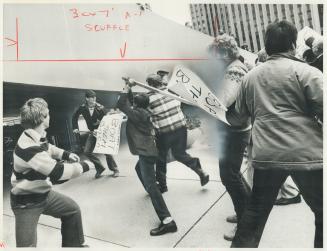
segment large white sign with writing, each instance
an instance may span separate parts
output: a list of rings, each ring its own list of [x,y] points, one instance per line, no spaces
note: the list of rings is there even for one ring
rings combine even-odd
[[[112,115],[108,115],[104,116],[99,126],[97,133],[97,139],[95,148],[93,152],[96,153],[109,154],[114,155],[118,154],[120,143],[120,136],[121,126],[123,119],[123,115],[121,114],[110,114]]]
[[[209,89],[203,81],[193,72],[187,68],[183,66],[175,66],[173,73],[167,87],[172,91],[184,98],[194,103],[199,107],[218,119],[228,124],[225,113],[227,109],[221,102]]]

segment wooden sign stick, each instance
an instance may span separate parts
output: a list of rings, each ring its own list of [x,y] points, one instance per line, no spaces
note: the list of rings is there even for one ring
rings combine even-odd
[[[129,82],[129,83],[137,85],[146,89],[152,91],[159,93],[166,96],[177,100],[181,102],[185,103],[189,105],[197,106],[197,104],[189,101],[190,100],[185,99],[173,94],[166,91],[161,90],[143,83],[142,83],[130,78],[122,77],[123,80]]]

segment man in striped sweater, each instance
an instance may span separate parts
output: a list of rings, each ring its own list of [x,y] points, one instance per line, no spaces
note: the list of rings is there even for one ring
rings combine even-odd
[[[52,183],[60,183],[76,177],[89,170],[90,166],[94,164],[89,161],[81,161],[76,154],[65,151],[46,142],[46,130],[49,126],[50,117],[47,102],[41,98],[34,98],[27,101],[21,109],[21,124],[26,129],[19,138],[14,153],[14,168],[12,177],[11,204],[12,209],[15,215],[16,233],[16,243],[17,247],[35,247],[37,243],[37,226],[39,218],[41,214],[49,215],[61,219],[62,247],[83,247],[84,239],[81,214],[80,208],[75,201],[68,197],[52,190]],[[56,160],[68,160],[69,163],[63,162],[59,162]]]

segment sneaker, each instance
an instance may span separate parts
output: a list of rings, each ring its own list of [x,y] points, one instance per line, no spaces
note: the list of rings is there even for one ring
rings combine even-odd
[[[237,229],[237,227],[234,227],[229,233],[225,234],[224,235],[224,239],[228,241],[232,241],[234,239]]]
[[[96,179],[100,178],[102,173],[103,173],[105,169],[101,169],[100,171],[97,171],[95,175],[95,179]]]
[[[209,175],[206,173],[204,171],[202,175],[200,175],[200,179],[201,185],[202,186],[206,185],[209,181]]]
[[[162,194],[168,191],[168,187],[166,186],[160,186],[159,184],[159,189]]]
[[[114,171],[112,176],[115,178],[119,177],[120,172],[117,170]]]
[[[151,230],[150,233],[151,236],[157,236],[162,235],[168,233],[172,233],[177,231],[177,226],[174,220],[169,223],[165,224],[161,223],[157,228]]]
[[[232,216],[228,216],[226,219],[227,222],[232,223],[237,223],[237,215],[230,215]]]

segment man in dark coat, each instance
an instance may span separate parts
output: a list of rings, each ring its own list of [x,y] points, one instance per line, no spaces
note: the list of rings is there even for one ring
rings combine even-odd
[[[140,180],[143,186],[150,196],[154,208],[161,222],[158,228],[156,228],[150,231],[150,235],[155,236],[177,231],[177,227],[175,222],[172,218],[161,193],[156,183],[155,170],[154,166],[156,162],[158,154],[155,141],[154,129],[151,120],[151,114],[146,109],[149,104],[149,99],[147,95],[143,94],[137,95],[133,98],[128,81],[123,92],[118,101],[117,107],[128,116],[126,128],[126,133],[130,152],[134,155],[138,155],[139,159],[136,165],[135,169]],[[134,106],[132,106],[133,100],[134,98]]]
[[[96,102],[96,93],[92,90],[87,90],[85,93],[85,103],[83,103],[73,115],[72,122],[73,132],[79,135],[78,123],[78,119],[81,114],[86,122],[87,126],[90,131],[88,134],[85,145],[84,150],[85,155],[95,164],[96,172],[95,178],[100,178],[101,174],[105,169],[98,158],[93,153],[94,147],[95,149],[96,139],[95,132],[106,113],[104,106]],[[116,163],[112,156],[113,155],[105,154],[107,163],[109,169],[114,172],[113,177],[119,177],[119,171]]]

